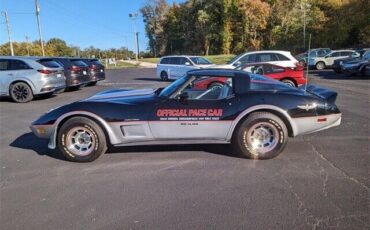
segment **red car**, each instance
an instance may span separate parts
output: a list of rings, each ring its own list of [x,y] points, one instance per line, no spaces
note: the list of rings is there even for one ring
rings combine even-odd
[[[237,68],[237,69],[251,73],[263,75],[270,78],[283,82],[293,87],[297,87],[306,83],[306,79],[304,77],[304,71],[303,67],[289,68],[291,67],[283,67],[267,63],[258,63],[254,64],[246,64],[243,66]],[[214,78],[207,78],[201,79],[195,83],[195,89],[209,89],[215,87],[222,87],[228,78],[225,77],[218,77],[216,82]]]
[[[306,80],[304,77],[304,71],[303,67],[299,66],[295,68],[285,67],[283,67],[267,63],[258,63],[254,64],[245,64],[244,66],[237,68],[244,71],[262,75],[266,76],[266,77],[281,81],[291,86],[296,87],[300,86],[301,85],[306,84]]]

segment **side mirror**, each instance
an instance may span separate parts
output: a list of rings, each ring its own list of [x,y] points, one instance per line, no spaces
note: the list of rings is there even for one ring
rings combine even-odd
[[[233,65],[237,67],[241,65],[242,64],[241,61],[238,61],[233,64]]]
[[[189,96],[187,92],[182,92],[178,97],[178,99],[180,102],[184,102],[188,100],[189,98]]]
[[[191,66],[191,63],[189,62],[185,62],[186,67],[187,66]]]

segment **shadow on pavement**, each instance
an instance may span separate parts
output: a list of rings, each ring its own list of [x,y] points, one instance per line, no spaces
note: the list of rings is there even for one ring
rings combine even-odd
[[[202,151],[214,154],[232,157],[238,157],[234,155],[230,145],[222,144],[213,144],[209,145],[164,145],[142,146],[113,147],[109,147],[109,148],[106,154],[112,154],[130,152],[162,152],[185,151]],[[48,156],[59,160],[68,161],[57,149],[53,150],[48,148],[49,139],[42,139],[37,137],[31,132],[24,134],[20,136],[9,145],[17,148],[31,150],[42,156]]]
[[[353,75],[345,73],[338,74],[331,70],[310,70],[309,73],[312,76],[319,77],[323,79],[344,80],[370,80],[370,76],[357,75]]]
[[[66,160],[59,152],[58,150],[48,149],[48,144],[49,140],[47,139],[42,139],[37,137],[31,132],[24,134],[20,136],[11,143],[10,146],[22,149],[32,150],[38,154],[39,155],[46,156],[44,155],[57,159],[62,160]]]
[[[146,81],[152,81],[163,82],[161,79],[157,78],[143,77],[139,77],[141,78],[136,78],[133,80]]]

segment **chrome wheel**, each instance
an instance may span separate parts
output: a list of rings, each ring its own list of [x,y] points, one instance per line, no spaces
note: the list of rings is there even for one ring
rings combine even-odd
[[[94,149],[96,145],[96,140],[91,130],[81,126],[77,127],[75,127],[68,131],[67,135],[66,136],[66,146],[69,151],[74,154],[80,156],[86,156],[90,154]]]
[[[276,146],[278,143],[279,136],[278,131],[276,127],[270,123],[266,122],[262,122],[254,125],[247,131],[245,132],[244,139],[247,143],[251,150],[252,154],[263,154],[273,150]]]

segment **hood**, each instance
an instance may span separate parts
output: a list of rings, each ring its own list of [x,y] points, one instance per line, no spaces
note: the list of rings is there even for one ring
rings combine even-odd
[[[93,102],[103,102],[122,103],[135,104],[135,102],[143,101],[148,100],[155,97],[155,93],[157,89],[138,89],[134,90],[118,89],[112,89],[114,90],[109,90],[100,92],[82,101]]]

